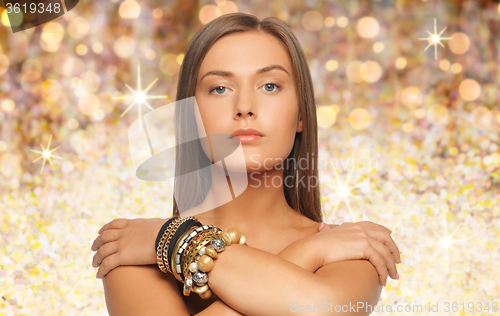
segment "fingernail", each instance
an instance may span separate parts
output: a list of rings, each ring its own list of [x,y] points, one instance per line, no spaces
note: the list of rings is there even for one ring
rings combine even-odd
[[[324,226],[325,225],[324,222],[321,222],[320,226],[319,224],[319,231],[321,231],[321,230]]]
[[[102,228],[98,230],[98,234],[102,233],[101,232],[101,230]]]
[[[387,279],[385,279],[384,282],[384,288],[387,284]]]
[[[96,279],[99,279],[97,272],[96,274]]]
[[[396,273],[396,279],[400,280],[399,279],[399,275],[397,271]]]

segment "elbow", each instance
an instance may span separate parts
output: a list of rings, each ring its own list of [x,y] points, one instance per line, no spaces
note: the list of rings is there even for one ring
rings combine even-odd
[[[324,315],[325,312],[330,313],[334,313],[345,316],[366,316],[372,314],[376,309],[380,296],[383,287],[379,283],[366,282],[363,288],[356,289],[348,286],[343,288],[335,286],[328,287],[322,291],[323,295],[320,296],[320,299],[315,299],[320,302],[321,309],[317,309],[308,315]]]

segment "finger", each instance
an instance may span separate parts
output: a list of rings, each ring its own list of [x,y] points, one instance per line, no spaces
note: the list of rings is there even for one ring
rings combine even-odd
[[[323,222],[319,225],[318,230],[319,232],[329,230],[327,229],[331,229],[330,225],[326,223]]]
[[[128,224],[129,219],[121,218],[116,218],[111,221],[103,226],[98,232],[99,234],[104,231],[111,228],[118,229],[120,229],[126,227]]]
[[[118,250],[118,243],[116,242],[110,242],[112,243],[107,243],[102,246],[96,253],[93,258],[92,263],[92,267],[97,268],[102,263],[105,258],[117,252]]]
[[[373,264],[376,269],[379,276],[380,283],[383,287],[384,286],[387,278],[388,273],[387,272],[387,267],[384,260],[380,254],[372,247],[368,251],[368,260]]]
[[[121,234],[120,230],[116,229],[110,229],[112,230],[107,230],[102,233],[95,239],[91,248],[92,251],[98,251],[100,247],[106,243],[115,241],[119,239],[121,235]]]
[[[392,239],[390,235],[379,230],[371,229],[369,229],[366,231],[370,237],[378,240],[383,243],[389,248],[391,252],[395,262],[400,263],[401,263],[401,258],[399,249],[396,244],[394,240]]]
[[[120,254],[116,253],[112,255],[105,258],[101,264],[96,274],[97,278],[102,278],[113,269],[119,266],[120,264],[119,255]]]
[[[369,241],[373,248],[376,249],[381,256],[384,260],[387,268],[392,279],[396,279],[398,278],[397,269],[394,259],[388,247],[384,244],[374,239],[369,240]]]
[[[384,226],[376,223],[374,223],[370,221],[363,221],[358,223],[365,223],[369,226],[374,228],[388,232],[389,234],[393,231]]]

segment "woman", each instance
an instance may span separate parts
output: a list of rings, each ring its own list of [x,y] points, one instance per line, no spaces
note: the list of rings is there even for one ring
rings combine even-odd
[[[317,161],[310,158],[318,156],[316,113],[311,76],[300,44],[286,24],[275,18],[258,19],[249,14],[235,13],[222,16],[205,25],[193,38],[186,52],[179,78],[177,101],[195,96],[206,134],[232,134],[237,130],[254,129],[259,136],[239,136],[243,148],[248,175],[248,185],[244,192],[231,201],[207,211],[199,208],[200,197],[217,197],[217,187],[211,186],[209,192],[180,186],[174,204],[174,216],[194,215],[201,223],[214,225],[225,231],[233,227],[246,234],[248,247],[237,244],[229,246],[221,253],[209,275],[209,287],[216,295],[206,301],[195,295],[182,296],[182,284],[170,274],[161,273],[156,264],[156,254],[152,246],[165,219],[116,219],[102,227],[91,249],[96,252],[92,266],[99,267],[98,277],[102,277],[109,315],[277,315],[288,315],[302,310],[316,314],[342,310],[353,315],[368,315],[376,304],[388,274],[394,279],[398,278],[395,263],[400,263],[399,250],[390,236],[391,231],[383,226],[369,222],[323,225],[318,184],[311,187],[309,179],[318,179]],[[287,161],[299,161],[309,158],[306,169]],[[358,306],[355,312],[348,306]]]

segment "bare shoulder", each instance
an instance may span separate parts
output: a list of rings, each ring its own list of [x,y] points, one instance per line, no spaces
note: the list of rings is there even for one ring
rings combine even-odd
[[[102,279],[106,303],[109,315],[130,316],[140,315],[147,316],[159,315],[169,310],[177,315],[189,315],[186,306],[183,301],[175,280],[172,274],[167,274],[163,273],[154,265],[143,265],[141,266],[119,266],[111,271]]]
[[[339,226],[338,224],[327,224],[332,228]]]

